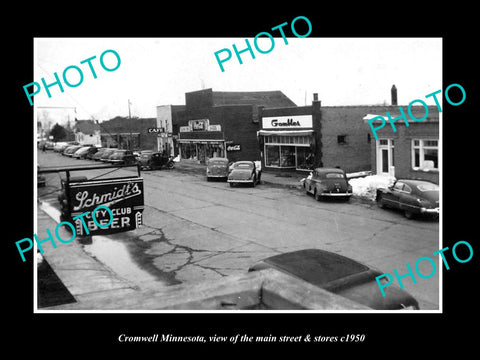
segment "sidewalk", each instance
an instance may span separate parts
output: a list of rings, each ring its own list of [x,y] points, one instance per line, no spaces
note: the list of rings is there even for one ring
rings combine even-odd
[[[44,251],[43,257],[43,261],[46,261],[53,271],[76,301],[81,301],[96,296],[108,297],[127,296],[137,292],[136,286],[119,276],[86,253],[77,239],[67,243],[60,242],[55,236],[55,229],[58,224],[48,213],[41,208],[41,204],[37,202],[37,235],[39,239],[48,239],[47,228],[52,234],[56,245],[55,249],[49,240],[41,244]],[[71,238],[72,234],[67,232],[63,226],[58,229],[59,234],[63,239],[67,239]]]
[[[298,188],[302,187],[300,180],[308,176],[309,172],[299,173],[301,172],[287,171],[266,171],[262,170],[261,179],[262,183],[269,184]],[[206,172],[206,165],[187,161],[176,162],[174,169],[181,172],[186,172],[205,176]]]

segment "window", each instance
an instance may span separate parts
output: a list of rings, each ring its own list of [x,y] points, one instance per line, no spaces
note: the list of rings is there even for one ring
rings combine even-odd
[[[268,146],[270,145],[266,146],[265,157],[265,162],[266,166],[277,167],[281,166],[280,165],[279,158],[280,160],[280,147],[278,146]]]
[[[347,135],[338,135],[337,138],[337,143],[340,144],[345,144],[347,143],[346,139]]]
[[[314,154],[311,153],[310,145],[312,142],[312,135],[290,135],[286,136],[276,135],[269,135],[265,137],[265,166],[268,167],[291,168],[296,168],[300,170],[308,170],[313,166],[314,160]]]
[[[431,140],[414,139],[412,142],[412,168],[416,170],[438,170],[438,140]]]
[[[401,191],[403,190],[404,184],[405,183],[399,182],[397,181],[394,186],[394,188],[393,186],[394,190]]]

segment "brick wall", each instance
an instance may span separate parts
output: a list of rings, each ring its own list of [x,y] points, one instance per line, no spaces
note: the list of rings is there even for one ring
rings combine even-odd
[[[348,172],[371,170],[371,163],[370,159],[371,153],[371,142],[374,141],[369,126],[362,119],[368,113],[375,112],[376,110],[366,106],[341,106],[337,107],[321,107],[322,119],[322,136],[321,140],[323,157],[322,158],[324,167],[339,167]]]
[[[419,122],[417,123],[412,123],[409,127],[405,127],[404,125],[397,127],[398,137],[395,143],[395,174],[396,178],[422,179],[431,181],[438,184],[439,180],[439,171],[434,171],[414,170],[412,166],[412,139],[428,139],[439,140],[439,124],[430,122]]]

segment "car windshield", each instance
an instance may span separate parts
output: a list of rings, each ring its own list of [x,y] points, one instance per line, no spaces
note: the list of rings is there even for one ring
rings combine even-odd
[[[249,163],[238,163],[234,165],[235,168],[246,169],[253,169],[253,164]]]
[[[325,251],[314,249],[309,249],[278,255],[268,259],[265,261],[293,275],[301,278],[315,285],[322,287],[333,281],[344,277],[366,271],[370,269],[364,265],[343,256]]]
[[[439,191],[439,186],[435,184],[431,183],[425,183],[417,186],[418,190],[423,191],[421,192],[430,191]]]

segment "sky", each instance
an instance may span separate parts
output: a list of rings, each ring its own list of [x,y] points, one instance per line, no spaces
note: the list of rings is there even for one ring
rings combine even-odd
[[[54,83],[54,72],[61,78],[64,89],[63,94],[57,85],[50,87],[51,99],[43,88],[34,98],[39,121],[64,124],[67,120],[84,119],[106,120],[119,116],[129,116],[129,100],[131,116],[140,117],[156,117],[156,106],[169,104],[178,105],[185,104],[185,93],[211,87],[215,91],[261,91],[280,90],[299,106],[310,104],[316,92],[323,106],[390,104],[390,89],[394,83],[398,90],[398,104],[404,105],[442,88],[442,38],[287,38],[288,44],[280,37],[274,39],[274,48],[268,53],[262,54],[255,49],[253,37],[248,39],[256,56],[254,60],[248,51],[241,54],[243,64],[239,64],[232,47],[234,43],[240,51],[246,48],[245,38],[36,38],[34,44],[34,81],[40,83],[43,77],[47,84]],[[67,87],[62,79],[64,69],[72,65],[79,67],[83,74],[83,80],[78,87]],[[121,59],[120,66],[114,71],[105,71],[100,64],[100,56],[107,50],[115,50]],[[227,47],[232,53],[232,59],[223,63],[225,71],[221,72],[214,53]],[[72,84],[81,81],[75,69],[69,69],[66,76]],[[104,59],[106,67],[113,68],[116,64],[116,60],[112,53],[106,53]],[[268,37],[260,37],[258,43],[259,48],[265,50],[272,46]],[[91,62],[98,78],[93,78],[89,65],[80,62],[95,56]],[[430,97],[426,104],[435,105]],[[220,57],[227,56],[225,51]]]

